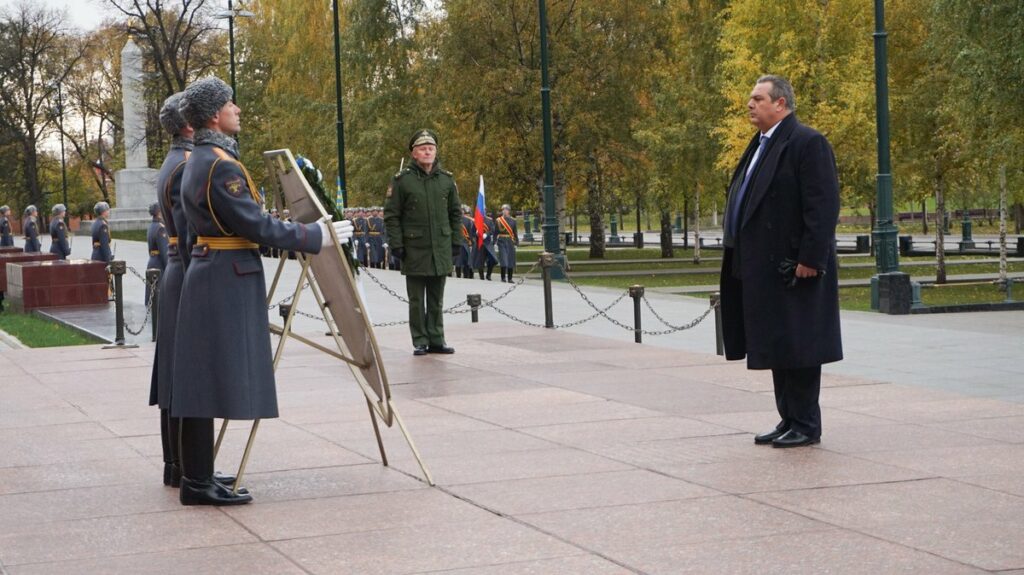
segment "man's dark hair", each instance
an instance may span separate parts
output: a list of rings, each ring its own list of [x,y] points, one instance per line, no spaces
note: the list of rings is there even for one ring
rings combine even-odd
[[[757,79],[757,84],[764,83],[771,83],[772,85],[769,95],[772,101],[776,101],[780,98],[784,98],[786,102],[786,107],[791,111],[795,111],[796,107],[795,96],[793,88],[789,81],[780,76],[774,75],[763,75]]]

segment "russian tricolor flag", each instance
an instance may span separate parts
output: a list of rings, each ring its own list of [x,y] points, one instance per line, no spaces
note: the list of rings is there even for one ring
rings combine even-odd
[[[486,210],[485,203],[485,190],[483,178],[481,174],[479,188],[474,215],[474,220],[476,228],[477,244],[478,249],[483,245],[483,236],[485,232],[485,214]]]

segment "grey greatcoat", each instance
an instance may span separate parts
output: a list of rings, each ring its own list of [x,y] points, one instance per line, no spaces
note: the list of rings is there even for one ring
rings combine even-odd
[[[499,266],[505,268],[515,268],[516,264],[516,247],[519,242],[519,238],[516,219],[512,217],[499,216],[495,222],[495,227],[496,243],[498,250],[498,254]]]
[[[0,247],[9,247],[14,246],[11,223],[10,225],[9,217],[5,216],[0,216]]]
[[[61,218],[55,217],[51,219],[49,230],[51,238],[51,242],[50,253],[57,255],[58,259],[65,260],[71,253],[71,249],[67,239],[66,226]]]
[[[181,288],[191,245],[188,240],[188,229],[180,199],[181,181],[185,164],[191,149],[191,142],[175,142],[160,170],[158,177],[158,199],[168,238],[168,260],[160,279],[160,291],[158,301],[158,332],[150,394],[150,405],[158,405],[162,409],[169,409],[171,405],[171,393],[173,378],[174,345]]]
[[[41,245],[39,239],[39,235],[36,218],[31,216],[25,218],[23,222],[24,237],[25,237],[24,251],[28,253],[37,252],[41,252]]]
[[[280,221],[263,212],[256,186],[240,162],[233,141],[222,134],[203,129],[196,133],[195,148],[184,168],[181,197],[185,215],[196,238],[182,288],[175,341],[171,417],[246,419],[278,417],[278,412],[267,311],[264,271],[257,244],[309,253],[319,253],[323,234],[319,224],[302,224]],[[225,247],[224,242],[252,242],[250,247]]]
[[[746,358],[749,369],[788,369],[812,367],[842,359],[835,242],[835,232],[839,211],[839,186],[834,155],[826,138],[815,130],[799,123],[793,113],[780,122],[754,172],[746,193],[738,231],[726,230],[726,246],[721,277],[721,305],[726,358],[732,360]],[[799,280],[794,288],[786,287],[778,270],[779,264],[788,258],[824,272],[824,276]],[[732,202],[758,144],[756,135],[748,147],[733,177],[729,197]]]
[[[109,228],[106,218],[100,217],[93,222],[92,229],[92,241],[93,249],[91,259],[95,261],[99,261],[107,263],[111,262],[113,258],[110,246],[110,240],[111,240]]]

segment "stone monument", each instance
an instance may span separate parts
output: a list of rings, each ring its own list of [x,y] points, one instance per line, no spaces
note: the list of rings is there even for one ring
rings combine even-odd
[[[112,230],[123,230],[146,229],[151,219],[147,207],[157,199],[156,190],[158,171],[148,166],[146,137],[146,117],[142,81],[143,77],[142,54],[138,46],[129,38],[121,53],[124,126],[124,136],[126,168],[115,172],[115,201],[110,214],[109,223]]]

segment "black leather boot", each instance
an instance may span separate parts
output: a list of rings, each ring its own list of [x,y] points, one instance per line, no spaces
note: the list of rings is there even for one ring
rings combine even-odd
[[[240,505],[252,502],[252,496],[247,493],[241,493],[235,494],[228,488],[211,478],[204,480],[193,480],[183,476],[181,483],[179,501],[184,505],[206,505],[219,506]]]
[[[506,269],[505,267],[501,267],[501,281],[503,284],[506,280]]]

